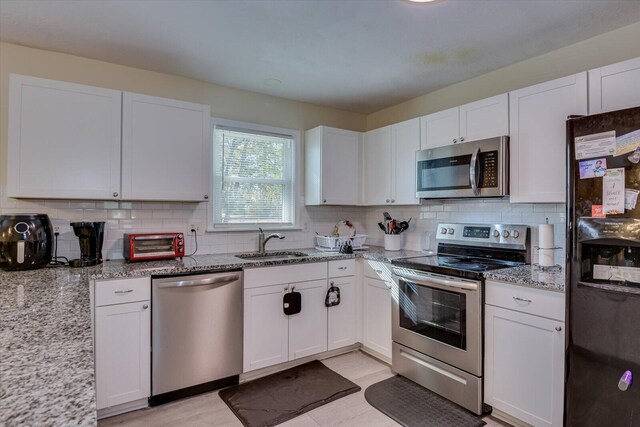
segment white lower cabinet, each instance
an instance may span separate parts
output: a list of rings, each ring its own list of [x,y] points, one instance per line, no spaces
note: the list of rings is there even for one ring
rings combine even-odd
[[[301,293],[302,305],[302,309],[300,313],[288,316],[289,324],[289,360],[293,360],[308,356],[322,352],[327,351],[327,309],[324,303],[327,289],[327,279],[308,282],[298,283],[292,285],[293,290]]]
[[[501,289],[489,289],[493,283],[487,283],[487,303],[485,307],[485,363],[484,402],[503,413],[534,426],[562,426],[563,421],[564,389],[564,322],[560,320],[563,315],[559,310],[552,314],[548,308],[555,305],[553,301],[543,299],[551,294],[551,298],[564,300],[563,295],[551,291],[531,290],[513,285],[496,284]],[[487,304],[500,300],[497,296],[509,292],[509,302],[513,307],[506,308]],[[530,310],[539,302],[543,303],[542,310],[556,319],[536,315],[535,310]],[[513,293],[505,289],[509,286],[514,289]],[[520,300],[513,299],[512,293],[517,295]],[[526,308],[520,310],[520,305]]]
[[[339,288],[340,292],[340,304],[328,308],[328,350],[332,350],[351,345],[356,343],[357,339],[357,296],[355,278],[354,276],[329,279],[329,286],[335,286]]]
[[[388,282],[381,280],[373,279],[365,277],[363,283],[363,340],[362,344],[366,347],[389,359],[391,358],[392,350],[392,340],[391,331],[392,327],[391,312],[391,294]]]
[[[289,285],[275,285],[244,290],[244,356],[243,371],[246,372],[288,361],[288,347],[289,343],[288,324],[288,319],[283,310],[283,296],[289,290]]]
[[[327,262],[322,263],[300,264],[249,269],[244,272],[244,329],[243,373],[327,351],[327,310],[324,304],[327,287]],[[301,293],[302,309],[300,313],[293,315],[284,315],[283,296],[292,290]]]
[[[150,278],[138,278],[96,281],[92,282],[92,292],[94,323],[95,366],[96,378],[97,410],[100,410],[148,398],[151,390],[151,321]],[[140,406],[146,406],[146,402]]]

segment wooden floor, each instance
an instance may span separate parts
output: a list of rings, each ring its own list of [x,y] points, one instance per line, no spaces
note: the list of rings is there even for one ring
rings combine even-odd
[[[364,391],[368,386],[392,376],[389,366],[360,351],[350,353],[323,360],[325,365],[357,384],[363,389],[359,392],[345,397],[313,410],[280,425],[286,427],[349,426],[383,427],[400,425],[367,403],[364,397]],[[215,426],[243,427],[241,423],[218,396],[216,391],[152,408],[145,409],[101,420],[98,426],[103,427],[119,425],[135,427],[142,426]],[[493,427],[506,425],[486,416],[487,427]]]

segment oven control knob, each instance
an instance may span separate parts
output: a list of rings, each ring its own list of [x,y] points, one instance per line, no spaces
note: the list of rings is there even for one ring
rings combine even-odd
[[[442,233],[440,234],[447,234],[447,229],[445,228],[441,228],[440,232]]]
[[[517,239],[518,238],[520,234],[517,230],[513,230],[512,233],[512,237]]]
[[[508,238],[510,235],[509,231],[507,230],[503,230],[502,235],[504,238]]]
[[[178,234],[177,237],[180,241],[181,240],[183,239],[183,235],[182,234]]]
[[[178,244],[180,246],[184,245],[183,244],[183,241],[179,241]]]
[[[183,248],[181,247],[179,247],[178,250],[179,253],[182,253],[183,252]]]
[[[449,228],[448,230],[448,234],[452,235],[454,234],[454,230],[453,228]]]
[[[500,231],[496,229],[493,232],[493,236],[497,238],[500,237]]]

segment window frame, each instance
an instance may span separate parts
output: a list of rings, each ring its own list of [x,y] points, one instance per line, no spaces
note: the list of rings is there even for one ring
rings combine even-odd
[[[298,130],[275,127],[246,122],[215,118],[211,118],[211,139],[210,172],[209,183],[211,198],[207,203],[207,231],[212,233],[221,232],[256,231],[260,226],[263,230],[276,231],[299,230],[300,208],[301,150],[300,138],[302,133]],[[214,187],[215,171],[214,159],[216,131],[217,127],[233,128],[242,131],[291,136],[292,140],[291,178],[292,220],[290,225],[267,223],[259,223],[229,224],[215,223],[215,209],[214,204],[217,200],[215,196],[216,192]]]

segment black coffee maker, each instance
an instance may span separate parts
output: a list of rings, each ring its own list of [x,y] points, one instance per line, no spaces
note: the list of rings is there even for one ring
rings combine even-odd
[[[74,222],[70,224],[73,228],[75,234],[79,239],[81,255],[80,259],[69,260],[70,267],[85,267],[97,265],[103,263],[102,248],[104,236],[104,230],[105,222]]]
[[[51,262],[53,242],[53,228],[49,218],[46,214],[17,214],[13,215],[0,215],[0,267],[4,270],[28,270],[41,268],[46,266]]]

